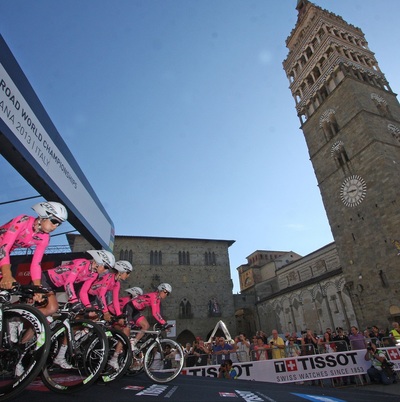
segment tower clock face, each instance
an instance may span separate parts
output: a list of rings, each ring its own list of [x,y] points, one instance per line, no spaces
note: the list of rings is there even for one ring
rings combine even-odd
[[[352,175],[344,180],[341,186],[341,190],[340,195],[343,203],[348,207],[353,207],[358,205],[362,202],[365,197],[366,193],[366,184],[364,180],[360,176],[356,175]]]

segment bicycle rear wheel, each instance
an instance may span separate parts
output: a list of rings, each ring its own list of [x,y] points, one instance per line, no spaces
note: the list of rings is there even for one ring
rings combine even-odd
[[[182,347],[175,341],[168,339],[162,339],[160,343],[156,342],[153,343],[146,352],[144,359],[144,369],[149,378],[158,383],[163,383],[170,382],[179,375],[182,370],[184,363],[184,355]]]
[[[129,339],[122,331],[115,329],[106,329],[106,334],[110,336],[108,336],[109,350],[107,361],[108,363],[114,354],[117,346],[122,347],[121,353],[119,353],[118,358],[118,369],[116,370],[111,367],[107,364],[104,372],[102,373],[101,378],[105,383],[115,380],[122,377],[127,371],[132,362],[132,352],[130,343]]]
[[[78,391],[91,385],[97,380],[103,371],[107,362],[108,352],[108,339],[102,327],[87,319],[83,319],[70,322],[71,329],[73,336],[73,350],[68,349],[65,356],[67,362],[73,366],[72,369],[63,369],[52,362],[57,355],[68,331],[63,323],[57,324],[52,331],[52,342],[49,356],[42,370],[41,377],[44,384],[51,390],[58,393],[69,393]]]
[[[14,397],[24,390],[38,375],[48,355],[50,346],[50,329],[46,318],[37,308],[27,305],[21,304],[4,306],[2,321],[3,331],[0,348],[0,400],[6,400]],[[0,322],[1,320],[1,310],[0,312]]]

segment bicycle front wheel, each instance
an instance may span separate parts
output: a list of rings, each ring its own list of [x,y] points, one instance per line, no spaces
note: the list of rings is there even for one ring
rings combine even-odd
[[[3,313],[2,320],[0,315],[0,321],[3,330],[0,347],[0,400],[6,400],[14,397],[24,390],[38,375],[49,353],[50,343],[50,329],[46,317],[37,309],[29,305],[18,304],[4,307],[0,314]]]
[[[52,340],[50,354],[42,371],[41,376],[43,383],[51,390],[58,393],[69,393],[78,391],[91,385],[97,380],[103,371],[107,362],[108,352],[109,347],[107,337],[102,327],[87,319],[83,319],[70,322],[71,331],[62,323],[57,324],[52,331]],[[69,345],[65,357],[65,361],[72,367],[66,368],[55,364],[54,360],[58,354],[61,346],[69,336],[69,331],[72,338],[72,349]]]
[[[129,339],[122,331],[115,329],[107,329],[106,333],[108,336],[109,350],[106,367],[104,372],[102,373],[101,378],[105,383],[115,380],[122,377],[127,371],[132,362],[132,352],[130,343]],[[119,369],[115,369],[108,364],[110,361],[118,352],[118,357],[116,361],[118,368]]]
[[[149,378],[158,383],[163,383],[170,382],[179,375],[182,370],[184,363],[184,355],[182,347],[175,341],[168,339],[163,339],[158,342],[153,343],[146,352],[144,359],[144,369]]]

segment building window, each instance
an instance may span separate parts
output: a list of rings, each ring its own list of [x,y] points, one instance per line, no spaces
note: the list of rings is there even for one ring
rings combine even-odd
[[[216,257],[214,252],[205,252],[204,257],[205,255],[205,265],[216,265]]]
[[[335,136],[338,133],[339,129],[336,119],[335,115],[335,111],[332,109],[328,109],[330,110],[325,111],[320,118],[320,127],[323,129],[326,139],[329,140]]]
[[[181,251],[180,251],[178,255],[179,257],[179,265],[190,265],[190,256],[189,252]]]
[[[371,98],[374,102],[381,116],[390,118],[392,117],[388,107],[388,105],[385,99],[378,95],[374,93],[372,93],[371,96]]]
[[[400,142],[400,128],[392,124],[389,124],[387,127],[389,132],[396,140]]]
[[[181,300],[179,307],[179,318],[184,319],[194,318],[193,317],[192,311],[191,309],[191,305],[190,301],[185,298]]]
[[[150,265],[162,265],[162,252],[160,251],[153,251],[153,249],[150,253]]]
[[[132,263],[133,261],[133,254],[132,250],[121,250],[119,259],[122,260],[126,260]]]

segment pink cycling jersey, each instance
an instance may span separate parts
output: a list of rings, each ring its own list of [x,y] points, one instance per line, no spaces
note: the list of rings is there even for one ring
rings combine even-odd
[[[59,287],[64,286],[67,296],[69,302],[79,301],[74,287],[74,283],[85,282],[82,288],[89,288],[93,282],[97,279],[99,273],[90,271],[91,261],[86,259],[75,259],[55,268],[47,271],[47,272],[51,281],[53,282],[55,286]]]
[[[163,318],[160,313],[160,307],[161,299],[157,291],[137,296],[136,298],[132,299],[132,303],[135,308],[140,311],[147,307],[151,307],[153,317],[161,324],[163,325],[167,322]]]
[[[29,248],[36,245],[30,268],[31,278],[33,280],[39,280],[41,277],[42,270],[40,265],[46,248],[48,246],[50,237],[48,233],[35,233],[33,226],[36,218],[25,215],[19,215],[7,223],[0,227],[0,266],[10,264],[10,252],[17,248]]]
[[[108,308],[106,300],[106,294],[108,291],[112,291],[112,297],[114,310],[116,315],[121,315],[121,311],[120,306],[118,301],[120,288],[120,282],[116,280],[116,273],[106,273],[93,282],[90,288],[84,296],[81,289],[80,297],[82,302],[86,307],[90,306],[90,301],[86,294],[97,296],[100,307],[103,312],[108,312]]]
[[[131,296],[126,296],[118,299],[118,304],[120,308],[121,313],[122,312],[126,304],[130,302],[131,300]],[[113,315],[117,315],[114,305],[114,303],[109,303],[108,305],[108,309]]]

